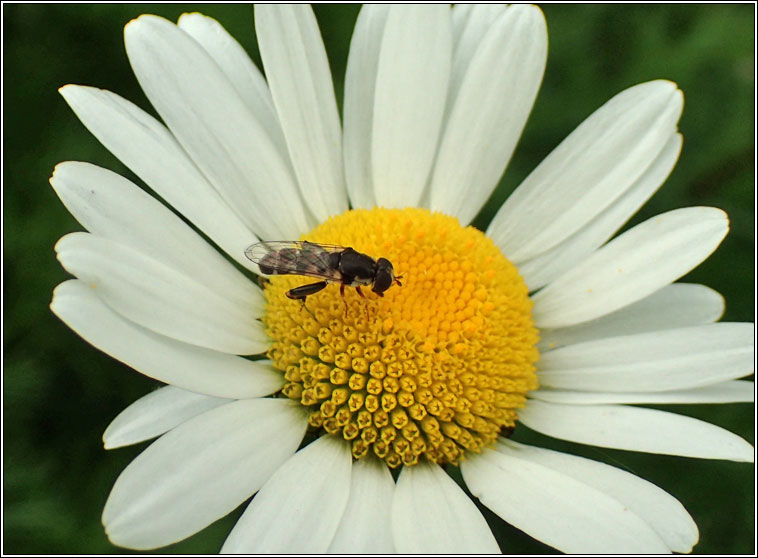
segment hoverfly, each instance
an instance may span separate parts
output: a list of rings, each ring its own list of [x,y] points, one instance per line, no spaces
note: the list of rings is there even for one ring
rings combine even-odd
[[[344,296],[345,286],[355,287],[359,295],[364,298],[360,286],[371,286],[371,290],[380,296],[394,284],[402,286],[400,280],[403,276],[395,276],[392,263],[385,258],[374,259],[349,247],[300,241],[268,241],[253,244],[244,251],[247,258],[257,264],[264,275],[299,275],[317,278],[323,280],[291,289],[285,294],[288,298],[305,302],[306,297],[321,291],[330,283],[340,283],[340,293]]]

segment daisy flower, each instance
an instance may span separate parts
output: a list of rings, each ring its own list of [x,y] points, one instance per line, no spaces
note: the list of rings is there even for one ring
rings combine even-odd
[[[516,188],[484,233],[468,225],[494,190],[510,158],[541,85],[548,35],[541,10],[530,6],[373,5],[362,8],[352,39],[345,81],[344,114],[341,124],[325,50],[313,12],[305,5],[256,7],[255,24],[266,78],[218,22],[197,13],[183,15],[176,24],[152,15],[141,16],[125,27],[126,50],[135,74],[162,122],[110,91],[68,84],[60,92],[87,128],[166,204],[112,171],[81,162],[61,162],[50,179],[54,190],[87,232],[66,234],[56,246],[59,261],[75,278],[56,287],[51,309],[87,342],[165,385],[124,409],[103,434],[106,449],[156,439],[121,473],[105,505],[102,521],[113,544],[148,550],[184,540],[253,497],[223,545],[222,552],[498,553],[501,549],[474,501],[449,474],[454,473],[481,504],[528,535],[566,553],[688,553],[699,540],[695,523],[677,499],[636,475],[590,459],[515,442],[509,437],[520,425],[555,438],[605,448],[703,458],[752,462],[751,444],[716,425],[636,404],[752,402],[754,384],[739,379],[753,372],[753,325],[717,322],[725,306],[720,295],[704,285],[674,283],[710,255],[728,232],[727,215],[712,207],[688,207],[659,215],[613,237],[664,181],[678,158],[682,140],[677,128],[684,98],[673,82],[653,80],[618,93],[577,128]],[[345,246],[374,258],[387,258],[403,281],[379,295],[333,284],[300,301],[285,295],[315,279],[298,275],[270,276],[259,286],[254,276],[266,270],[244,256],[247,246],[272,239]]]

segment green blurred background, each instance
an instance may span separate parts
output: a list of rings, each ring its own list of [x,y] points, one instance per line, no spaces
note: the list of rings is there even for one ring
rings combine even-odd
[[[131,72],[122,43],[122,26],[140,13],[155,13],[174,20],[184,11],[199,11],[216,18],[238,39],[260,66],[249,5],[13,5],[3,4],[4,67],[4,256],[3,525],[4,553],[124,553],[107,541],[100,523],[101,508],[118,474],[145,446],[105,452],[100,436],[111,419],[123,408],[155,387],[155,383],[90,347],[61,323],[48,309],[53,287],[68,277],[55,260],[53,246],[61,235],[81,228],[62,206],[47,181],[56,163],[67,160],[89,161],[135,178],[84,129],[56,91],[67,82],[109,88],[153,113]],[[542,89],[506,176],[475,224],[485,225],[505,198],[539,161],[591,112],[624,88],[654,78],[676,80],[687,99],[680,127],[686,141],[678,164],[668,181],[631,223],[683,205],[713,205],[728,211],[732,230],[717,252],[684,280],[706,283],[726,295],[726,322],[754,320],[754,5],[694,5],[544,5],[550,38],[549,57]],[[755,550],[754,469],[752,465],[596,449],[552,440],[520,428],[513,438],[602,460],[631,471],[659,485],[680,499],[696,520],[702,534],[696,553],[752,554]],[[316,6],[340,101],[349,41],[359,6]],[[666,408],[721,425],[754,443],[754,412],[751,404],[713,406],[680,406]],[[204,531],[161,552],[216,553],[243,507]],[[505,553],[544,553],[553,551],[484,511]]]

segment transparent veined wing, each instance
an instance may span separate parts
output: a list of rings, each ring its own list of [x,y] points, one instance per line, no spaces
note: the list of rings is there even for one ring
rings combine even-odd
[[[337,282],[341,281],[343,275],[338,271],[339,254],[347,249],[342,246],[313,243],[306,241],[267,241],[254,244],[245,250],[246,257],[258,265],[263,275],[302,275]]]

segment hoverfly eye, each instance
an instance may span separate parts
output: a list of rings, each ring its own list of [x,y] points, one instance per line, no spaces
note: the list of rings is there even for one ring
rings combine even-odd
[[[377,270],[374,278],[372,290],[376,293],[380,294],[387,290],[393,283],[395,279],[393,265],[385,258],[379,258],[377,261]]]
[[[374,279],[373,284],[372,291],[378,294],[380,294],[387,290],[392,284],[394,280],[392,273],[387,270],[383,268],[378,269]]]

